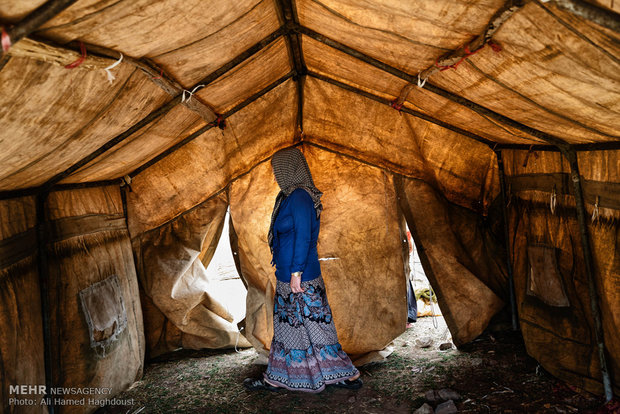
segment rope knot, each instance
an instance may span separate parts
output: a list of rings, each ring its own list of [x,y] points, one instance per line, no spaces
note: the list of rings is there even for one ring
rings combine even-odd
[[[398,114],[402,114],[401,111],[402,111],[403,103],[398,103],[398,98],[397,98],[390,102],[390,106],[395,109],[400,113]]]
[[[191,90],[191,91],[183,89],[182,96],[182,101],[183,103],[190,100],[193,96],[195,92],[199,89],[203,87],[205,87],[205,85],[198,85]]]
[[[208,125],[214,126],[212,127],[217,127],[222,130],[224,130],[226,127],[226,122],[222,115],[220,115],[218,114],[216,119]]]
[[[9,35],[3,26],[0,26],[1,32],[1,40],[2,50],[4,53],[8,52],[8,51],[12,45],[12,43]]]
[[[111,70],[117,66],[122,62],[123,58],[123,54],[121,53],[120,52],[120,57],[117,61],[105,68],[104,69],[107,75],[107,77],[108,81],[111,85],[116,78],[112,73]]]
[[[87,56],[87,51],[85,46],[83,42],[79,41],[81,55],[78,59],[71,63],[66,65],[65,68],[68,69],[72,69],[76,68],[82,64],[85,60]]]
[[[502,46],[498,43],[494,42],[496,41],[489,40],[488,43],[488,44],[495,53],[498,53],[502,51],[503,50]]]

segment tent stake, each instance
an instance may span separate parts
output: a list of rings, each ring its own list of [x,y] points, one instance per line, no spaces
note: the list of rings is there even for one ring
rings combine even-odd
[[[613,393],[605,353],[604,337],[596,283],[594,265],[586,216],[586,211],[584,203],[581,178],[579,168],[577,155],[574,150],[570,148],[561,152],[567,159],[569,163],[571,171],[571,177],[573,184],[577,215],[586,270],[591,309],[595,324],[595,334],[606,400],[609,401],[613,398]]]
[[[49,233],[47,229],[47,222],[45,212],[45,202],[49,193],[43,192],[36,196],[37,241],[38,252],[37,258],[41,306],[44,355],[45,379],[46,391],[45,400],[51,402],[47,407],[49,414],[55,414],[56,405],[52,402],[54,399],[50,395],[50,391],[53,386],[52,351],[51,346],[50,309],[48,281],[49,283],[49,267],[47,249],[47,236]]]
[[[499,176],[499,181],[501,192],[502,213],[504,224],[504,230],[506,249],[506,262],[509,285],[509,296],[512,320],[512,327],[513,331],[519,331],[518,320],[518,316],[515,293],[513,271],[511,259],[510,248],[509,225],[508,220],[507,203],[505,179],[503,159],[502,158],[501,151],[495,151],[498,166]]]

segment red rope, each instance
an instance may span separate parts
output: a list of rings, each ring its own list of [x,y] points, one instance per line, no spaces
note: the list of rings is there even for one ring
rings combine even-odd
[[[455,64],[445,66],[443,65],[439,65],[439,59],[435,62],[435,66],[439,68],[441,72],[450,69],[454,69],[456,70],[459,65],[467,58],[473,55],[482,49],[484,45],[478,49],[473,52],[471,52],[468,44],[464,49],[465,55],[460,58]],[[494,41],[489,40],[487,43],[492,49],[494,52],[498,53],[502,51],[502,46]]]
[[[6,31],[4,27],[1,27],[1,38],[2,50],[5,54],[9,50],[12,44],[10,37]]]
[[[493,41],[489,40],[488,43],[488,44],[492,49],[494,52],[498,53],[502,51],[502,46],[499,44]]]
[[[450,69],[454,69],[456,70],[461,63],[467,58],[473,55],[483,48],[480,48],[473,52],[471,52],[468,45],[464,48],[465,55],[460,58],[455,64],[445,66],[441,65],[439,65],[438,60],[435,62],[435,66],[436,66],[441,70],[439,71],[444,71]]]
[[[163,69],[161,69],[160,74],[159,76],[153,77],[152,76],[152,80],[156,80],[164,78],[163,77]]]
[[[85,60],[87,56],[87,53],[86,48],[83,42],[81,40],[80,43],[79,41],[81,53],[81,57],[79,58],[75,61],[65,66],[66,69],[72,69],[77,67],[81,65]]]
[[[395,109],[401,114],[402,106],[403,108],[403,103],[399,104],[398,103],[398,98],[397,98],[390,102],[390,106]]]
[[[217,118],[212,122],[209,125],[220,128],[222,130],[224,130],[226,126],[226,124],[225,119],[221,116],[223,115],[217,115]]]

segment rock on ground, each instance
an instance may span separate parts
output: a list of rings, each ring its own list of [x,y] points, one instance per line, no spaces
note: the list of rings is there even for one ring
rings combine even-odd
[[[423,405],[414,412],[414,414],[434,414],[433,408],[430,405],[426,403],[423,404]]]
[[[442,403],[437,406],[435,410],[435,414],[454,414],[458,412],[457,408],[452,400],[448,400],[448,401]]]

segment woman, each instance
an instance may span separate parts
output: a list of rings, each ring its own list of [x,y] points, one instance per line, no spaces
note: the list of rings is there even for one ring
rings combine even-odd
[[[271,345],[268,366],[263,379],[245,379],[244,384],[249,390],[264,389],[278,392],[281,388],[310,392],[320,392],[329,384],[340,387],[356,389],[362,386],[360,374],[339,344],[318,261],[317,244],[322,206],[320,199],[322,194],[315,186],[307,163],[299,148],[288,148],[275,153],[271,162],[275,178],[281,190],[275,201],[268,238],[273,257],[272,263],[276,268],[277,281],[273,315],[274,335]]]

